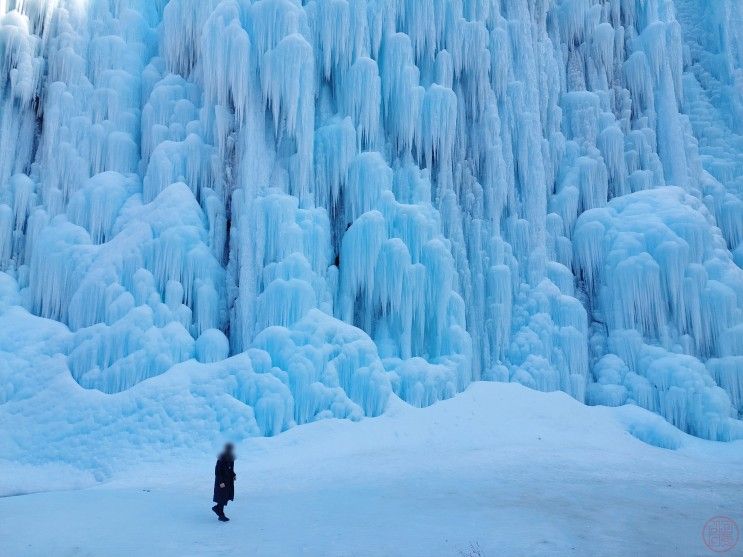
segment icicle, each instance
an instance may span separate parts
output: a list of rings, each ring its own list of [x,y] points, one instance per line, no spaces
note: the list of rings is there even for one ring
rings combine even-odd
[[[358,144],[363,148],[372,148],[377,144],[379,132],[381,103],[381,83],[376,62],[369,58],[361,57],[355,61],[348,71],[347,77],[339,80],[343,89],[338,95],[346,113],[351,116],[358,135]]]
[[[375,152],[367,152],[357,156],[348,168],[347,184],[343,196],[344,201],[345,219],[346,223],[352,223],[363,214],[377,207],[378,203],[383,192],[391,189],[393,174],[381,156]]]
[[[432,85],[426,92],[423,98],[417,141],[421,152],[421,157],[429,168],[433,165],[434,161],[441,162],[445,167],[450,164],[456,128],[457,98],[453,91],[437,85]]]
[[[314,98],[314,74],[312,48],[300,34],[292,34],[281,40],[276,47],[264,55],[261,67],[261,80],[264,98],[272,111],[275,133],[280,136],[283,131],[297,141],[298,167],[298,178],[293,192],[301,199],[305,196],[309,187],[313,150]]]
[[[350,62],[353,43],[351,39],[351,12],[348,2],[344,0],[318,0],[316,4],[315,25],[316,44],[319,46],[318,51],[321,55],[320,64],[324,80],[330,80],[332,72],[341,73],[345,72]]]
[[[163,38],[162,49],[169,68],[172,72],[188,76],[200,56],[200,40],[202,29],[207,18],[217,4],[219,0],[174,0],[166,5],[163,15]]]
[[[315,133],[314,155],[315,159],[315,179],[316,205],[330,209],[337,203],[341,189],[346,180],[346,173],[356,152],[356,131],[351,123],[350,118],[345,118],[342,122],[318,129]]]
[[[341,282],[340,289],[340,315],[345,322],[353,322],[354,303],[357,296],[361,295],[361,299],[370,305],[373,292],[373,279],[375,266],[378,255],[386,236],[386,228],[383,216],[377,211],[370,211],[360,216],[351,226],[343,237],[342,248],[340,259]],[[366,314],[367,319],[372,316]],[[367,327],[371,324],[366,322]]]

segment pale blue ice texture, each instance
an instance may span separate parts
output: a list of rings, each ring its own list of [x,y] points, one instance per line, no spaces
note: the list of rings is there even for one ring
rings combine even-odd
[[[326,417],[357,418],[381,414],[392,392],[418,407],[455,395],[474,380],[516,381],[543,391],[562,390],[587,404],[639,404],[693,435],[721,441],[743,437],[743,115],[743,2],[736,0],[121,0],[7,0],[0,3],[0,397],[0,458],[65,459],[65,446],[84,451],[105,443],[196,445],[222,436],[273,435],[294,425]]]

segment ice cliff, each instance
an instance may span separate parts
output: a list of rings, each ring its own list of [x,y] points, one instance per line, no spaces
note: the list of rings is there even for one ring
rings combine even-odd
[[[53,459],[65,443],[84,448],[105,437],[115,444],[140,439],[176,444],[216,435],[268,435],[322,417],[356,418],[381,414],[392,392],[418,407],[455,395],[474,380],[516,381],[542,391],[561,390],[588,404],[638,404],[693,435],[721,441],[743,437],[743,131],[743,2],[729,0],[0,0],[0,412],[11,426],[0,435],[6,458],[22,458],[31,449]]]

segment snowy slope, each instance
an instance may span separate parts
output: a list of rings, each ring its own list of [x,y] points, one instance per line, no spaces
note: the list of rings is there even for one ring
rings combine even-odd
[[[13,556],[70,555],[108,556],[161,555],[455,556],[477,543],[483,556],[550,555],[618,556],[623,555],[712,555],[702,543],[702,525],[714,515],[729,515],[741,523],[743,498],[743,446],[740,441],[722,445],[684,435],[657,416],[633,406],[615,409],[583,406],[562,393],[539,393],[517,385],[477,383],[455,398],[421,410],[396,402],[385,415],[357,423],[327,419],[272,438],[254,438],[238,446],[236,500],[226,508],[232,522],[221,525],[210,511],[212,461],[207,454],[176,459],[165,449],[155,462],[132,461],[108,483],[89,489],[0,498],[0,553]],[[626,432],[628,425],[667,428],[680,444],[677,450],[660,449],[641,442]],[[13,479],[20,487],[29,473]]]
[[[383,413],[393,393],[417,407],[461,393],[473,379],[512,381],[543,391],[559,390],[590,404],[642,406],[694,436],[724,441],[743,437],[743,193],[742,189],[743,25],[738,0],[448,0],[115,0],[5,0],[0,5],[0,416],[0,459],[28,464],[62,462],[106,478],[106,462],[118,449],[146,454],[149,447],[210,448],[222,437],[270,436],[327,417],[358,419]]]

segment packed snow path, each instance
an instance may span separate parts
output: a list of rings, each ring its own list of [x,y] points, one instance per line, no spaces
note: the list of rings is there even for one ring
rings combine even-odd
[[[126,557],[131,555],[194,556],[383,556],[460,557],[473,543],[481,547],[483,557],[532,555],[613,556],[627,555],[670,556],[713,555],[703,544],[701,531],[708,518],[726,514],[743,525],[743,443],[717,444],[675,432],[681,446],[675,451],[647,445],[628,434],[626,429],[658,426],[675,431],[658,417],[637,408],[612,409],[583,406],[561,393],[543,394],[515,385],[476,383],[460,396],[423,410],[396,402],[386,415],[356,423],[337,420],[323,421],[268,439],[253,439],[238,446],[236,501],[226,508],[232,522],[220,524],[210,510],[214,460],[207,455],[175,460],[164,450],[159,463],[111,462],[112,466],[126,466],[109,483],[89,489],[32,494],[0,498],[0,554],[16,557],[53,556]],[[32,470],[3,478],[21,488]]]

